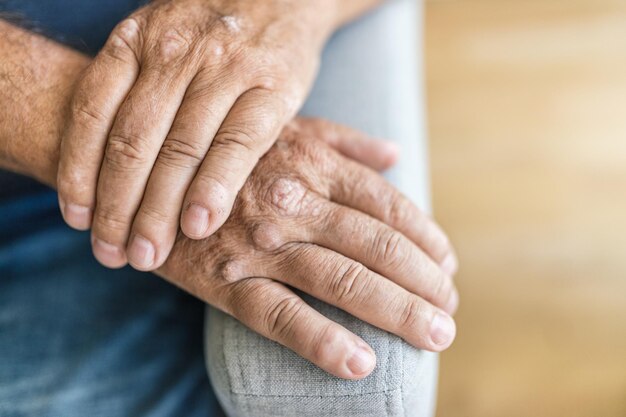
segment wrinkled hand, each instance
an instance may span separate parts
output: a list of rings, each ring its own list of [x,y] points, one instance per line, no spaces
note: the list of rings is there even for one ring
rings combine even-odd
[[[293,117],[305,98],[317,70],[320,52],[326,38],[332,30],[326,7],[296,0],[274,0],[259,2],[239,0],[157,0],[138,10],[116,27],[104,47],[91,64],[76,87],[68,124],[63,136],[58,177],[59,202],[66,222],[77,229],[91,229],[95,257],[107,267],[121,267],[129,261],[137,269],[154,270],[164,262],[174,242],[179,225],[187,236],[194,239],[205,238],[217,230],[228,217],[235,197],[258,160],[272,145],[284,124]]]
[[[363,340],[308,306],[290,288],[296,288],[340,308],[373,325],[399,335],[414,346],[433,351],[440,351],[449,347],[455,336],[455,324],[450,315],[457,309],[458,295],[450,276],[455,270],[442,271],[442,265],[454,255],[448,240],[438,226],[374,171],[337,153],[325,143],[308,135],[319,131],[317,121],[298,121],[287,126],[273,148],[263,157],[238,196],[232,215],[218,232],[204,241],[189,240],[180,234],[172,252],[165,264],[157,273],[202,299],[235,317],[253,330],[288,347],[332,374],[346,379],[360,379],[369,374],[375,366],[375,356],[372,350]],[[343,127],[343,136],[349,136]]]

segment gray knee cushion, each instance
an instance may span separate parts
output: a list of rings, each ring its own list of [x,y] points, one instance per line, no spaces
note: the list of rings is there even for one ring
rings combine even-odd
[[[377,357],[377,367],[370,376],[360,381],[347,381],[331,376],[286,348],[255,333],[231,317],[211,308],[207,309],[206,343],[206,361],[213,387],[228,417],[350,417],[427,417],[433,415],[437,373],[437,354],[415,349],[397,337],[367,324],[329,305],[305,296],[307,302],[323,314],[359,335],[375,349]]]

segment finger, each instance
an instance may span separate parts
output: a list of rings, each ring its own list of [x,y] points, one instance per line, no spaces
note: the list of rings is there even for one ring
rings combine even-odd
[[[415,347],[437,352],[447,349],[453,341],[456,334],[456,327],[453,319],[446,313],[419,297],[407,291],[391,281],[369,270],[361,264],[328,249],[309,244],[296,244],[287,249],[272,276],[284,277],[286,283],[328,303],[336,306],[373,325],[398,335]]]
[[[340,325],[328,319],[305,303],[300,297],[283,285],[272,280],[260,278],[251,278],[234,284],[229,299],[229,311],[233,316],[258,333],[287,347],[331,374],[344,379],[362,379],[371,373],[376,363],[376,358],[372,349],[361,339]]]
[[[440,227],[427,215],[419,209],[406,197],[382,177],[374,174],[371,170],[353,161],[345,160],[341,176],[337,177],[331,185],[330,196],[332,200],[343,205],[351,207],[369,215],[385,223],[404,234],[420,247],[450,275],[455,274],[456,257],[449,240]]]
[[[219,127],[241,91],[242,86],[234,78],[218,77],[199,74],[190,85],[169,133],[162,146],[151,173],[141,205],[134,219],[127,252],[129,263],[138,270],[151,270],[157,268],[166,260],[176,238],[184,198],[193,178],[204,158]]]
[[[119,111],[109,136],[97,186],[97,202],[92,226],[93,246],[94,255],[103,265],[113,268],[123,266],[126,262],[125,248],[132,221],[141,201],[152,167],[181,103],[189,82],[185,74],[173,74],[169,71],[154,67],[143,68],[137,81]]]
[[[332,203],[324,210],[324,216],[320,216],[321,221],[307,223],[307,237],[310,242],[323,246],[361,263],[370,269],[393,281],[407,290],[421,297],[450,314],[454,314],[458,306],[459,297],[452,280],[435,262],[400,232],[369,216],[348,207]]]
[[[268,90],[256,88],[241,95],[233,106],[216,135],[209,151],[187,193],[181,218],[181,229],[189,238],[196,239],[206,238],[217,230],[225,222],[229,215],[236,196],[260,158],[272,145],[285,122],[285,118],[288,112],[285,103]]]
[[[343,125],[334,123],[323,119],[301,117],[296,121],[304,131],[325,142],[345,156],[354,160],[360,162],[377,171],[383,171],[389,168],[395,164],[397,160],[399,151],[398,146],[392,142],[384,140],[372,138],[361,132]]]
[[[73,98],[67,126],[62,138],[57,181],[60,208],[67,225],[80,230],[87,230],[91,225],[93,210],[95,206],[96,186],[107,137],[119,108],[136,80],[139,68],[135,52],[140,40],[138,24],[134,19],[127,19],[114,29],[106,44],[87,69],[83,77],[77,86]]]

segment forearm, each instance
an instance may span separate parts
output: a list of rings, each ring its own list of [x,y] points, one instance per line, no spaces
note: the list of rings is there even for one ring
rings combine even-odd
[[[74,84],[80,73],[89,62],[89,58],[50,40],[12,25],[0,19],[0,119],[0,168],[6,169],[33,177],[51,186],[55,185],[61,131],[69,104]]]

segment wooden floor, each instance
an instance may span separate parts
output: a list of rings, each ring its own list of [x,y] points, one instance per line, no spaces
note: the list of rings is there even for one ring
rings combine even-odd
[[[448,230],[460,253],[461,271],[457,280],[462,294],[458,339],[453,348],[443,355],[439,407],[439,417],[626,417],[626,0],[432,0],[427,2],[427,79],[435,211],[440,222]]]

